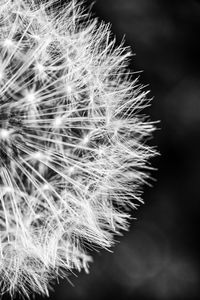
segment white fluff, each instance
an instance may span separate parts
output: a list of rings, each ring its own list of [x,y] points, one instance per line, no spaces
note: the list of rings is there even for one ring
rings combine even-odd
[[[27,296],[31,292],[48,294],[49,281],[53,278],[66,275],[73,269],[88,271],[88,264],[91,260],[87,253],[91,247],[109,248],[113,243],[113,235],[127,228],[127,221],[130,216],[130,208],[136,207],[141,201],[141,185],[148,178],[146,160],[155,154],[154,150],[145,144],[145,140],[154,130],[154,125],[139,113],[149,102],[143,90],[127,68],[128,61],[131,55],[130,51],[122,46],[116,46],[108,25],[92,20],[82,8],[80,2],[69,0],[62,9],[55,0],[49,1],[45,5],[39,0],[0,0],[0,280],[2,293],[8,290],[12,296],[17,291]]]

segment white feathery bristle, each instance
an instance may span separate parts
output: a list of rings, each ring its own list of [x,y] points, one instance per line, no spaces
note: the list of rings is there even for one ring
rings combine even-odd
[[[106,249],[113,245],[114,235],[127,228],[132,208],[141,202],[141,185],[147,181],[149,166],[146,161],[155,154],[155,150],[144,143],[152,133],[155,127],[139,112],[149,104],[146,94],[127,68],[131,54],[130,50],[122,45],[116,46],[108,25],[91,18],[82,8],[82,2],[69,0],[62,8],[56,0],[46,1],[46,5],[40,0],[0,0],[0,272],[1,292],[20,293],[26,296],[33,292],[48,295],[49,284],[54,277],[67,276],[69,271],[85,269],[87,273],[90,260],[89,248],[101,247]]]

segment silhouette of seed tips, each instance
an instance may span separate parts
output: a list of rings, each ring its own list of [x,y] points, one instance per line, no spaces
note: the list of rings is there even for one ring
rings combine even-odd
[[[114,243],[114,235],[128,228],[128,220],[131,214],[131,208],[136,208],[141,201],[141,187],[146,181],[150,167],[147,161],[156,151],[144,143],[152,133],[154,126],[140,111],[148,105],[147,93],[140,86],[127,67],[131,56],[130,50],[122,45],[117,46],[108,25],[91,18],[79,1],[68,0],[63,7],[57,1],[25,0],[0,0],[0,284],[2,294],[8,291],[12,297],[17,292],[28,297],[30,293],[48,294],[50,282],[54,278],[67,276],[70,271],[84,269],[87,273],[90,260],[90,248],[108,248]]]

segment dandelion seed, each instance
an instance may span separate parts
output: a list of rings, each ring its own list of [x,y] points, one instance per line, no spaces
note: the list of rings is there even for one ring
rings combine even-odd
[[[67,276],[69,272],[83,269],[88,272],[91,259],[89,249],[97,247],[108,248],[113,245],[114,235],[127,228],[131,209],[142,203],[140,185],[146,182],[149,176],[147,172],[150,168],[146,161],[156,154],[154,149],[145,144],[146,137],[150,137],[154,129],[154,124],[138,113],[150,103],[146,95],[128,70],[128,60],[131,56],[130,50],[121,45],[117,46],[112,38],[108,26],[91,19],[89,15],[82,13],[82,2],[70,0],[61,8],[56,0],[47,1],[44,5],[42,0],[0,0],[0,282],[2,294],[7,291],[13,296],[17,292],[27,296],[32,292],[48,295],[49,286],[52,279]]]
[[[62,123],[63,125],[63,118],[59,116],[57,116],[53,121],[53,125],[51,125],[55,128],[57,128],[61,127]]]
[[[47,74],[46,75],[46,70],[45,66],[41,63],[40,62],[36,62],[35,66],[34,69],[35,67],[36,77],[40,80],[44,80],[46,78]]]
[[[68,81],[66,84],[66,92],[69,94],[71,94],[73,90],[72,86]]]
[[[0,129],[0,140],[9,140],[10,135],[13,131],[14,130]]]
[[[5,48],[10,49],[14,46],[14,42],[10,39],[8,38],[4,40],[3,45]]]
[[[33,91],[29,91],[28,93],[27,91],[25,98],[26,96],[26,98],[29,103],[34,104],[36,100],[36,97],[34,92]]]

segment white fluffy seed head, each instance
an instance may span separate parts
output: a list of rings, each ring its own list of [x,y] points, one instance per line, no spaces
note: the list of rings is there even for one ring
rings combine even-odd
[[[129,209],[141,201],[140,185],[146,181],[147,159],[155,154],[154,150],[145,144],[145,140],[155,128],[140,112],[148,103],[146,94],[132,77],[127,68],[128,60],[132,53],[121,45],[116,47],[108,26],[91,19],[84,13],[80,2],[69,0],[62,9],[55,0],[47,1],[46,5],[40,0],[0,0],[0,280],[2,293],[8,290],[12,296],[17,291],[27,296],[31,291],[47,295],[50,280],[58,276],[64,276],[73,269],[88,271],[88,264],[92,259],[87,253],[91,246],[107,248],[113,244],[113,236],[123,229],[127,229],[127,221],[130,214]]]

